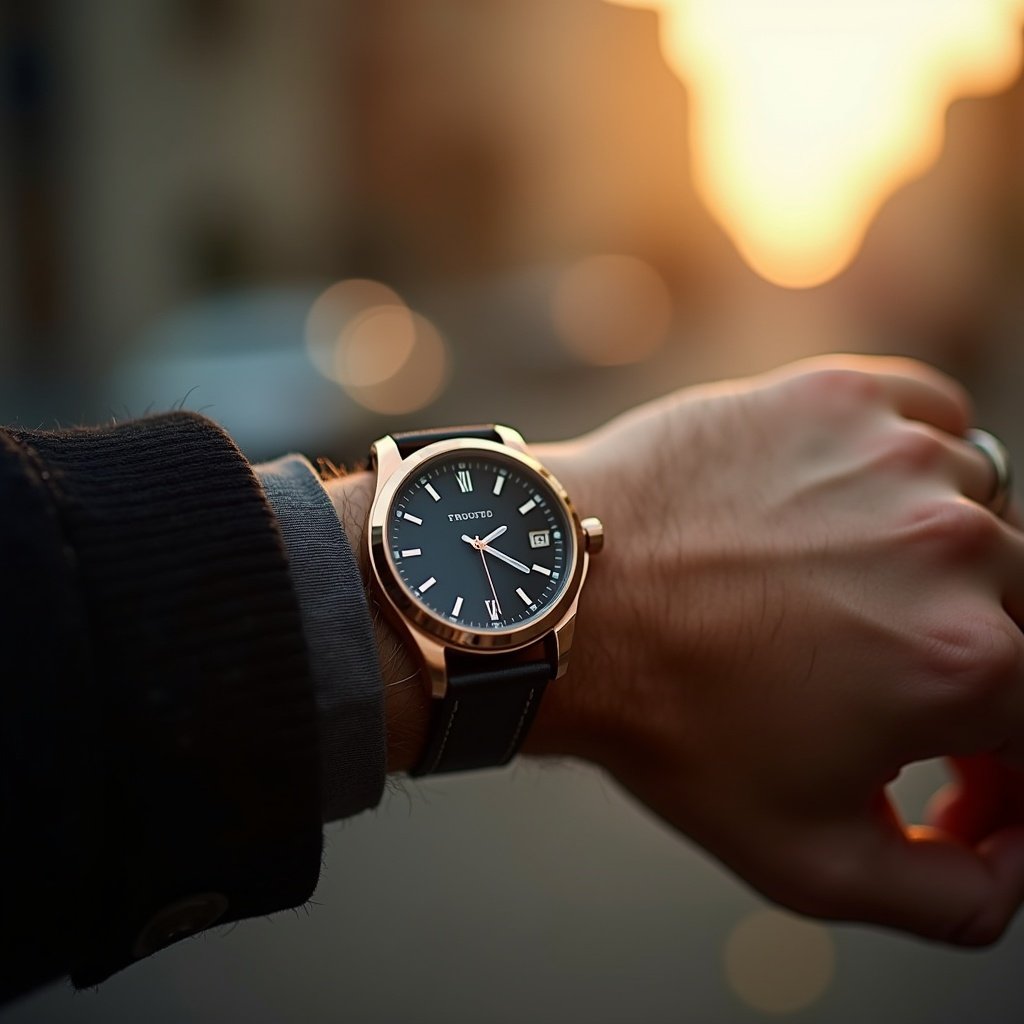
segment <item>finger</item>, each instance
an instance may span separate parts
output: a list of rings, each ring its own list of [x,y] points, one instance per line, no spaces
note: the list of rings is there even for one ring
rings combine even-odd
[[[1001,802],[1000,817],[1001,824],[1024,825],[1024,771],[1018,766],[1004,762],[1001,754],[992,756],[999,769]]]
[[[990,559],[993,565],[992,576],[1001,592],[1003,609],[1017,632],[1024,630],[1024,536],[1016,528],[1000,522],[998,538],[990,551]]]
[[[924,827],[902,828],[887,806],[884,812],[875,811],[852,825],[845,836],[846,854],[856,858],[854,866],[836,876],[846,880],[846,892],[839,896],[835,905],[850,919],[879,924],[945,942],[962,945],[985,945],[995,941],[1003,932],[1024,900],[1024,826],[997,830],[976,845],[967,844],[937,829]]]
[[[1003,781],[1000,767],[990,755],[979,755],[974,757],[954,758],[948,760],[957,777],[937,792],[928,804],[926,820],[930,826],[973,847],[1000,826],[1003,803]]]
[[[994,468],[988,457],[974,445],[935,426],[923,422],[907,423],[900,420],[900,424],[908,445],[907,452],[909,457],[924,460],[940,469],[953,484],[959,492],[978,504],[986,506],[994,493],[996,481]]]
[[[1024,825],[1024,772],[1001,759],[1002,755],[984,754],[971,757],[952,758],[949,763],[958,777],[939,791],[929,804],[927,820],[930,824],[971,844],[979,842],[1000,827]]]
[[[875,374],[882,384],[894,409],[907,419],[928,424],[957,438],[961,437],[971,422],[972,406],[966,390],[951,378],[930,367],[908,360],[894,360],[908,368]]]
[[[843,370],[859,372],[872,376],[881,385],[891,406],[907,419],[929,424],[957,437],[961,437],[972,421],[972,403],[968,392],[958,381],[929,365],[909,358],[853,355],[819,357],[796,364],[801,369]]]
[[[947,442],[953,450],[952,455],[958,466],[961,492],[975,502],[989,508],[998,489],[998,480],[996,470],[989,458],[973,444],[950,437]]]

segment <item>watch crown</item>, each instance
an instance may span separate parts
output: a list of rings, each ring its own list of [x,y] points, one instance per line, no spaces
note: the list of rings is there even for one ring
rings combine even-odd
[[[588,553],[593,554],[599,553],[602,549],[604,545],[604,528],[601,520],[595,517],[589,517],[581,520],[581,527],[583,531],[585,539],[585,546]]]

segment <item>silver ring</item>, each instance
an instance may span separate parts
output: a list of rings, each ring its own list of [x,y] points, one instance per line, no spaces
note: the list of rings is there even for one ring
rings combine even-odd
[[[983,453],[994,469],[995,479],[991,493],[984,504],[995,514],[1001,516],[1005,511],[1010,501],[1012,490],[1012,467],[1008,451],[1001,441],[989,432],[978,428],[970,428],[965,434],[965,440]]]

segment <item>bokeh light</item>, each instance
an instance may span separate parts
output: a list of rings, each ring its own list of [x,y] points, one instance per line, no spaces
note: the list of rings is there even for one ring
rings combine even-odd
[[[750,265],[767,279],[788,286],[811,286],[835,276],[854,258],[872,218],[894,190],[932,165],[943,147],[945,110],[956,97],[988,94],[1006,88],[1020,72],[1024,0],[791,0],[781,4],[758,0],[612,0],[628,6],[657,9],[661,14],[661,40],[668,62],[687,85],[692,100],[691,133],[695,183],[703,199]]]
[[[366,279],[349,279],[330,286],[314,302],[306,321],[306,343],[312,362],[322,374],[342,387],[355,401],[374,412],[395,415],[419,410],[438,397],[447,381],[449,366],[448,346],[435,326],[424,316],[411,310],[395,291],[382,283]]]
[[[580,260],[563,273],[556,285],[552,297],[552,316],[558,336],[567,349],[580,360],[592,365],[611,366],[640,362],[652,355],[665,342],[672,319],[672,299],[664,280],[647,262],[630,255],[595,255]]]
[[[730,987],[741,1000],[753,1009],[772,1014],[788,1014],[804,1009],[816,1001],[825,993],[835,974],[835,948],[830,933],[823,926],[774,910],[762,909],[749,914],[738,923],[727,940],[724,951],[724,967]]]
[[[427,406],[441,394],[447,380],[449,367],[448,347],[437,328],[423,316],[410,311],[405,322],[391,316],[364,316],[343,335],[342,347],[348,353],[340,362],[353,366],[394,368],[386,377],[377,377],[374,383],[359,384],[355,379],[339,381],[350,396],[366,408],[378,413],[394,415],[412,412]],[[397,342],[383,339],[390,329],[400,336]],[[405,353],[405,358],[396,364],[395,357]]]
[[[406,304],[395,291],[383,283],[363,278],[352,278],[334,283],[320,294],[310,309],[306,322],[306,343],[310,358],[316,368],[324,377],[337,382],[336,369],[338,342],[346,327],[361,316],[374,309],[390,309],[407,310]]]
[[[373,388],[395,377],[408,362],[416,346],[416,326],[412,312],[403,306],[373,306],[349,321],[338,336],[333,361],[334,378],[346,388]]]

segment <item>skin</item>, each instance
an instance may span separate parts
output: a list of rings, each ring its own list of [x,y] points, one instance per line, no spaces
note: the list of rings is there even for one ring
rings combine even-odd
[[[972,419],[969,398],[955,381],[913,360],[836,357],[799,363],[756,378],[685,390],[639,408],[573,443],[532,447],[566,487],[581,514],[601,516],[608,539],[582,594],[570,671],[549,689],[523,752],[584,758],[603,767],[636,797],[769,898],[796,911],[822,918],[871,922],[957,945],[985,945],[999,938],[1024,898],[1024,619],[1024,535],[983,507],[993,491],[993,469],[986,458],[960,438]],[[429,707],[414,664],[398,637],[378,613],[377,627],[387,692],[390,769],[401,772],[414,764],[424,739]],[[905,764],[938,756],[952,757],[958,780],[936,797],[926,824],[901,823],[885,792]],[[357,472],[329,485],[356,551],[374,487],[370,475]]]

